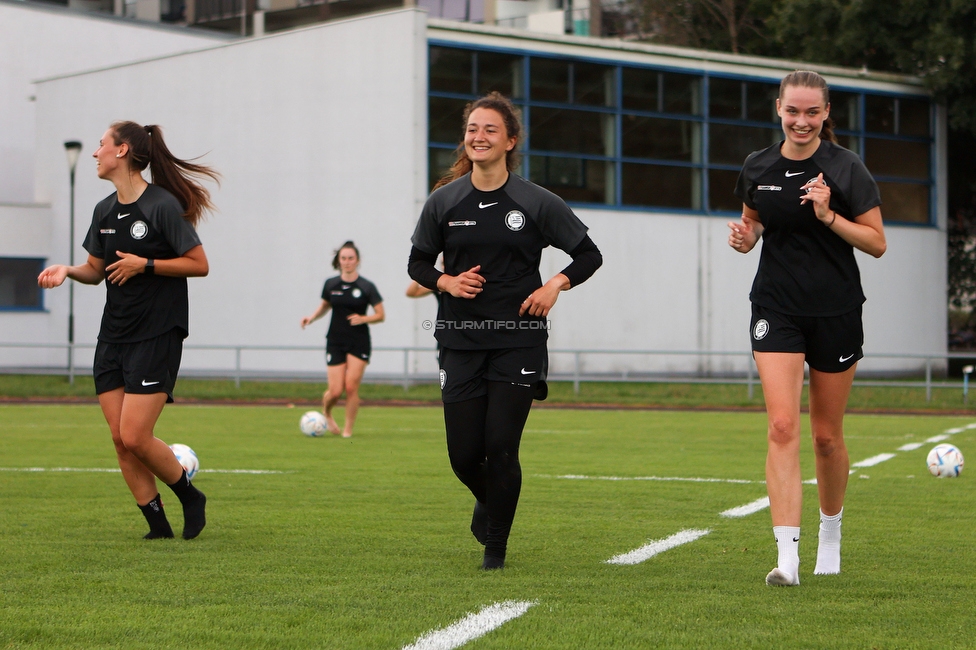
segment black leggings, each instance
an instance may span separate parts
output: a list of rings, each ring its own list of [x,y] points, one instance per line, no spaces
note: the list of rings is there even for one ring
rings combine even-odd
[[[490,381],[487,396],[444,405],[444,411],[449,457],[454,473],[479,501],[486,505],[488,517],[497,522],[511,524],[514,518],[521,487],[521,470],[518,453],[522,433],[533,399],[533,387]]]

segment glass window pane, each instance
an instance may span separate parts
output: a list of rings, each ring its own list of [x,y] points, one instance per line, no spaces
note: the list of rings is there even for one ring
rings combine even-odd
[[[742,212],[742,201],[733,194],[739,175],[739,171],[723,170],[708,170],[709,178],[709,206],[712,211],[729,211]]]
[[[677,113],[697,115],[702,114],[701,97],[702,77],[698,76],[675,73],[662,73],[664,90],[663,111],[671,113]]]
[[[615,106],[614,68],[608,66],[588,63],[575,63],[573,66],[574,70],[573,101],[580,104],[599,106]]]
[[[895,134],[895,129],[894,110],[895,102],[894,98],[874,95],[865,95],[865,114],[866,130],[871,132]]]
[[[43,268],[43,259],[36,259],[0,258],[0,309],[42,309],[42,294],[37,282],[37,277]]]
[[[614,116],[584,111],[533,107],[530,114],[529,136],[531,150],[557,151],[610,156],[614,155]]]
[[[709,106],[710,117],[718,118],[741,119],[743,115],[741,82],[736,80],[712,78],[709,83],[709,93],[710,97]]]
[[[468,102],[464,100],[435,97],[429,97],[429,141],[450,144],[458,144],[463,138],[464,129],[463,118],[464,109]]]
[[[909,142],[876,138],[865,138],[865,164],[873,175],[893,176],[925,180],[929,180],[929,157],[930,147],[928,143]]]
[[[700,209],[700,171],[692,168],[628,163],[622,163],[622,204],[627,205],[667,207],[671,208]]]
[[[763,149],[783,139],[783,130],[719,124],[710,124],[710,133],[709,152],[711,162],[715,163],[735,165],[741,165],[750,153]]]
[[[530,98],[535,101],[569,102],[569,63],[565,61],[540,58],[532,58],[530,63],[531,79]]]
[[[566,201],[591,203],[610,204],[614,203],[614,194],[613,163],[564,157],[531,156],[529,162],[530,180],[555,193]]]
[[[624,108],[641,111],[656,112],[661,111],[663,102],[659,103],[659,80],[661,73],[651,70],[632,68],[622,68],[622,102]]]
[[[622,116],[622,154],[627,157],[635,157],[700,162],[701,140],[701,125],[696,122],[626,115]]]
[[[473,52],[465,50],[432,46],[429,50],[429,85],[431,91],[453,92],[468,94],[472,94],[474,90],[472,77],[473,63]]]
[[[835,128],[843,130],[859,130],[858,103],[858,95],[853,93],[830,91],[830,117],[834,120]]]
[[[776,102],[779,92],[778,84],[746,82],[747,100],[747,119],[757,121],[780,123],[780,119],[776,112]]]
[[[884,221],[888,222],[895,221],[900,222],[925,224],[930,223],[929,214],[929,189],[927,185],[904,183],[896,183],[878,182],[882,202],[881,209]]]
[[[477,56],[478,81],[477,94],[483,96],[493,91],[497,91],[510,98],[519,98],[523,96],[523,65],[524,57],[499,53],[479,52]]]
[[[859,138],[840,134],[835,134],[837,141],[841,146],[850,150],[851,151],[860,155]]]
[[[927,137],[930,135],[930,115],[929,102],[923,100],[899,99],[899,135]]]
[[[453,164],[456,158],[455,151],[446,149],[430,148],[428,160],[428,191],[432,190],[437,181],[448,171]]]

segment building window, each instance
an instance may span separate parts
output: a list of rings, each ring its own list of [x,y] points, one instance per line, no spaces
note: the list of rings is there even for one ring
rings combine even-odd
[[[739,213],[742,204],[732,193],[742,163],[749,154],[781,141],[784,137],[775,105],[780,83],[730,75],[626,65],[531,53],[527,54],[434,43],[430,45],[429,156],[431,187],[450,166],[463,131],[464,105],[494,89],[506,95],[522,110],[525,131],[519,148],[524,155],[519,173],[573,203],[705,213]],[[838,143],[860,155],[878,182],[884,203],[882,210],[886,221],[927,224],[932,223],[932,107],[926,98],[878,94],[844,87],[831,90],[831,111]]]
[[[0,310],[38,311],[43,309],[42,293],[37,283],[38,276],[43,269],[44,260],[36,258],[0,258]]]

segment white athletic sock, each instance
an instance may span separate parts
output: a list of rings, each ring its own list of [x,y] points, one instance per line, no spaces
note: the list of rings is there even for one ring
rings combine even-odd
[[[800,535],[800,527],[782,526],[774,526],[773,530],[778,549],[778,561],[777,568],[782,572],[787,574],[793,578],[792,584],[799,585],[798,568],[799,563],[798,550],[798,546]]]
[[[843,509],[835,515],[829,516],[820,511],[821,521],[819,531],[819,540],[816,565],[814,575],[836,574],[840,573],[840,565],[841,529]]]

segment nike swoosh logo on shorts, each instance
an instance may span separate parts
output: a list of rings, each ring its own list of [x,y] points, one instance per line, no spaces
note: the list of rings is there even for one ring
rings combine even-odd
[[[804,173],[803,171],[799,172],[792,173],[786,170],[785,175],[787,178],[795,176],[801,175]]]
[[[839,357],[839,363],[843,363],[851,359],[854,355],[855,354],[852,354],[846,357],[842,356]]]
[[[529,375],[534,374],[537,372],[535,371],[527,371],[526,369],[522,368],[521,370],[521,374],[524,375]]]
[[[498,202],[495,202],[486,204],[479,202],[479,208],[482,209],[493,206],[498,204]]]
[[[155,385],[161,382],[158,381],[148,382],[146,380],[142,380],[142,386],[146,387],[149,386]]]
[[[125,214],[118,214],[118,219],[121,219],[126,217],[130,215],[132,213],[127,213]]]

